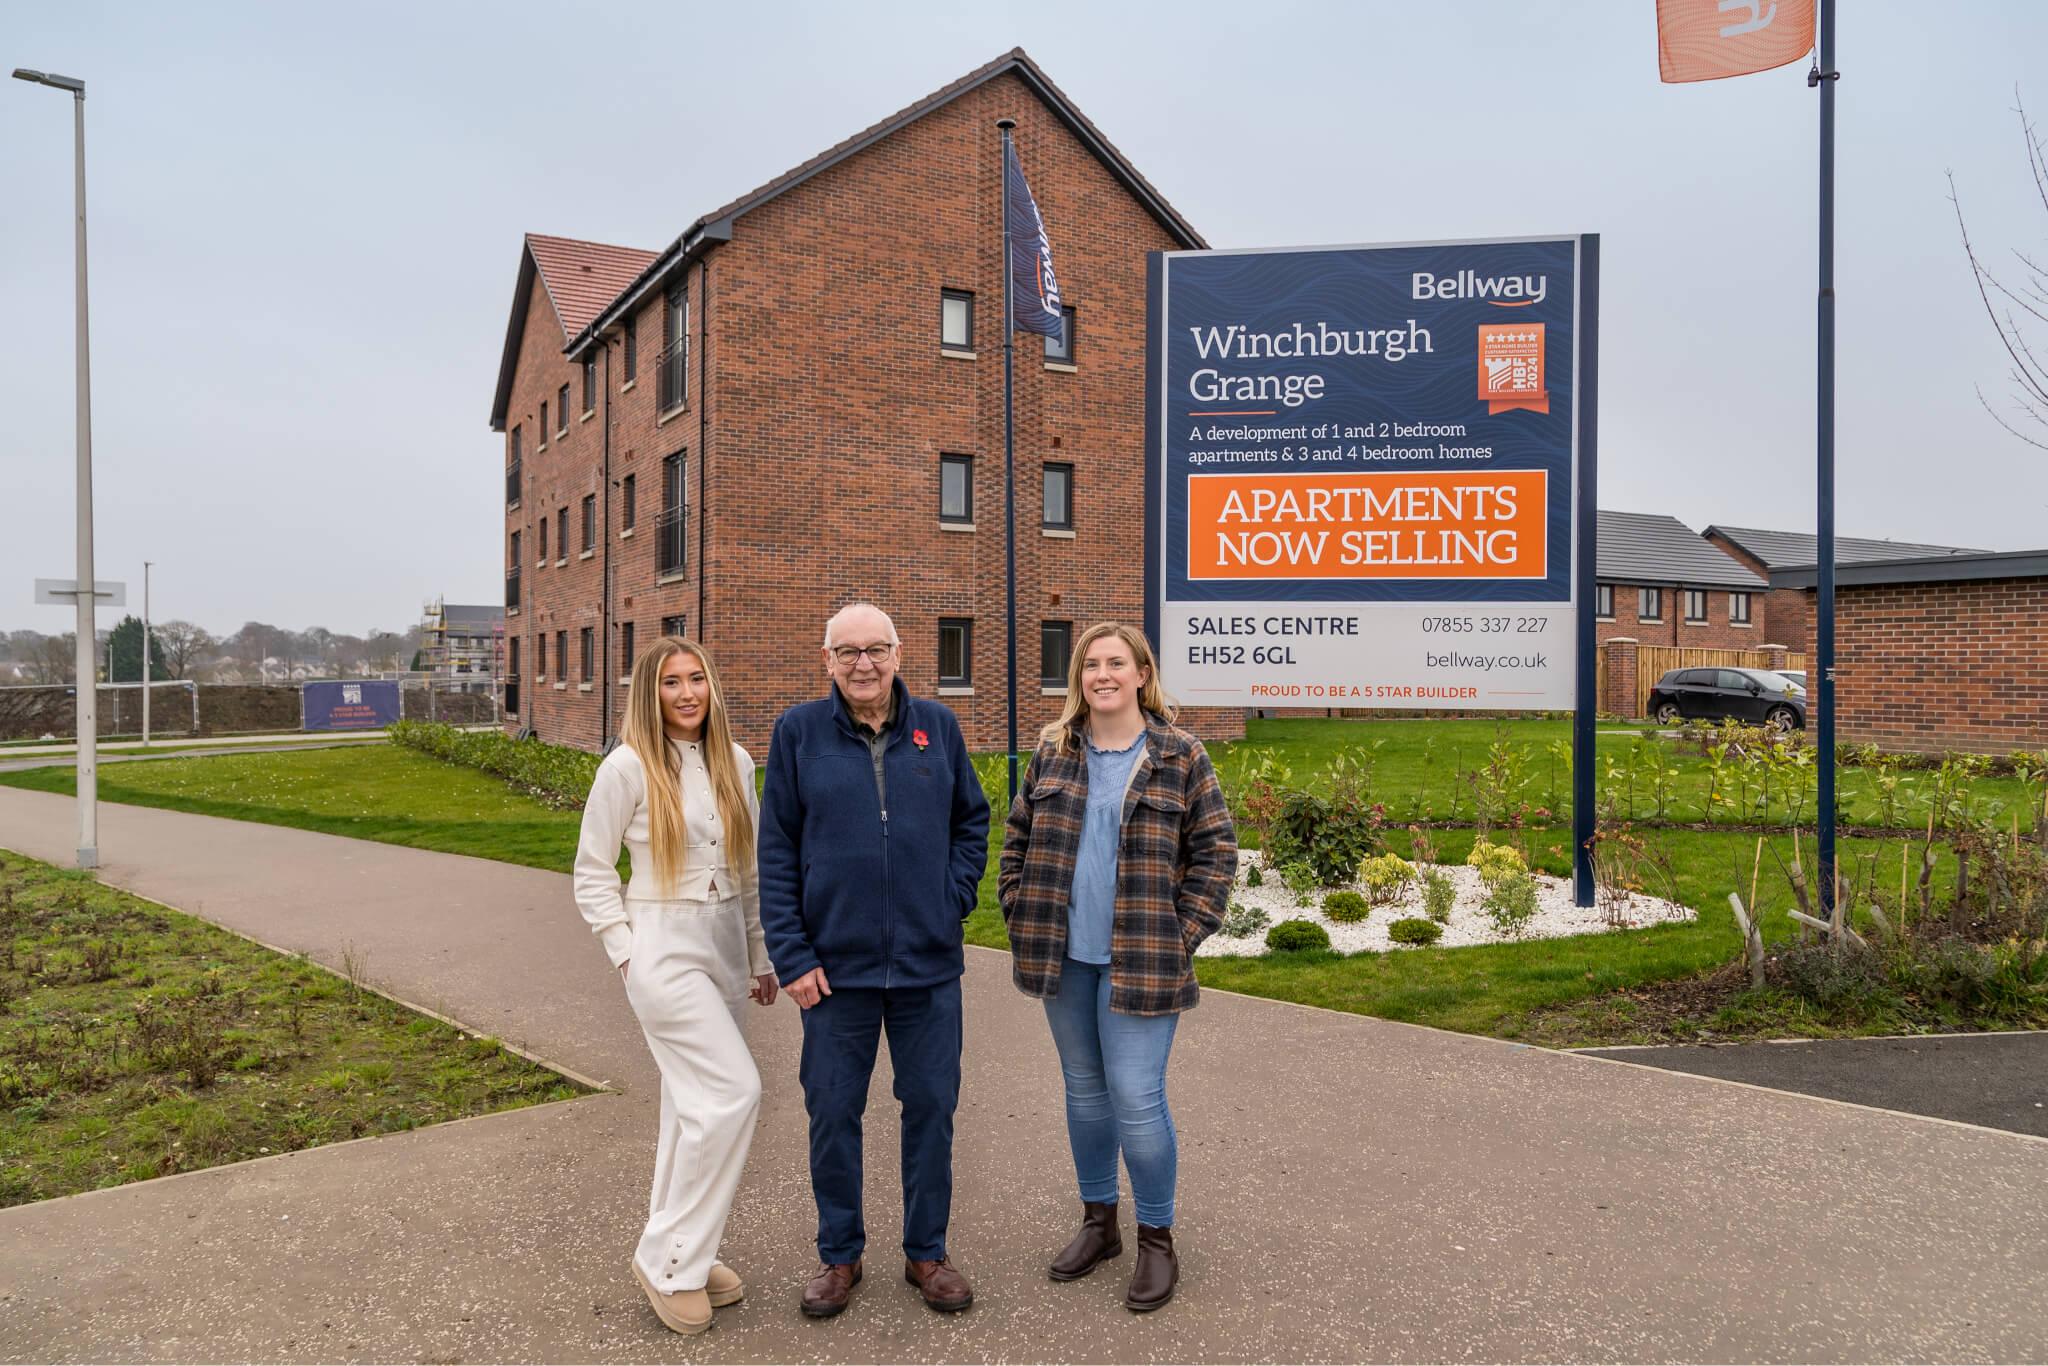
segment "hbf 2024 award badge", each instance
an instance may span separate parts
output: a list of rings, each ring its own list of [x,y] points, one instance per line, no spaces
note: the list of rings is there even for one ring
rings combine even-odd
[[[1549,396],[1545,388],[1544,365],[1545,326],[1540,323],[1519,324],[1481,324],[1478,329],[1478,398],[1488,403],[1489,415],[1512,409],[1527,409],[1544,413],[1549,412]]]

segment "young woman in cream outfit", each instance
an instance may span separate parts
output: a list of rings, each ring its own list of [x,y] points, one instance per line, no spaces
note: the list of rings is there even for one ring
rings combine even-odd
[[[741,997],[771,1005],[778,991],[759,923],[754,837],[758,810],[752,758],[733,742],[713,663],[700,645],[666,636],[649,645],[633,666],[622,742],[600,765],[586,806],[573,879],[577,905],[618,969],[661,1074],[660,1124],[648,1218],[631,1262],[636,1277],[664,1325],[689,1335],[710,1327],[714,1308],[740,1301],[744,1282],[715,1258],[757,1121],[761,1083],[736,1018]],[[632,878],[622,888],[616,866],[622,842],[631,857]]]

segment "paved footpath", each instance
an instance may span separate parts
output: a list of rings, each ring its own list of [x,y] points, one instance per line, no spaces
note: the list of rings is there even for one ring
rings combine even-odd
[[[1128,1258],[1069,1286],[1043,1275],[1075,1216],[1055,1060],[1038,1008],[1010,988],[1005,955],[972,951],[952,1252],[977,1285],[976,1307],[950,1318],[927,1312],[895,1268],[896,1133],[884,1066],[869,1123],[870,1274],[843,1317],[805,1321],[795,1295],[814,1262],[793,1007],[759,1011],[752,1039],[767,1084],[763,1115],[725,1248],[751,1289],[704,1339],[680,1340],[660,1329],[626,1272],[653,1152],[653,1071],[614,975],[572,909],[566,877],[479,860],[111,804],[100,809],[106,880],[333,964],[349,943],[379,986],[614,1085],[611,1093],[0,1211],[0,1357],[17,1360],[905,1360],[2034,1360],[2048,1341],[2048,1144],[2038,1139],[1347,1015],[1209,992],[1183,1025],[1172,1073],[1182,1141],[1182,1294],[1164,1311],[1139,1318],[1119,1307]],[[60,797],[0,789],[0,845],[60,863],[70,856],[72,806]]]

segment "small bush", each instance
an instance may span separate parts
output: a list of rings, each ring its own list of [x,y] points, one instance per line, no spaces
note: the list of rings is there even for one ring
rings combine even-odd
[[[1922,953],[1902,975],[1907,985],[1923,998],[1946,1002],[1969,1014],[2002,1019],[2020,1019],[2028,1016],[2048,993],[2048,951],[2041,940],[2006,942],[1983,947],[1958,938],[1946,938]]]
[[[1345,890],[1329,893],[1324,899],[1322,906],[1324,914],[1331,920],[1342,923],[1352,923],[1366,920],[1371,908],[1365,897],[1356,892]]]
[[[1527,865],[1521,853],[1511,846],[1497,845],[1482,840],[1475,843],[1466,860],[1467,865],[1477,870],[1483,882],[1491,889],[1506,877],[1519,873],[1526,873]]]
[[[1247,867],[1246,878],[1246,887],[1251,888],[1257,888],[1263,885],[1264,879],[1261,862],[1250,862]]]
[[[1883,1007],[1896,1000],[1877,954],[1848,942],[1838,948],[1820,941],[1785,946],[1773,963],[1773,975],[1790,992],[1814,1004],[1831,1009]]]
[[[1456,885],[1449,876],[1435,869],[1425,869],[1422,875],[1425,913],[1431,921],[1441,924],[1449,920],[1456,898]]]
[[[1310,791],[1291,790],[1284,794],[1272,828],[1263,847],[1278,865],[1303,861],[1315,871],[1318,887],[1338,886],[1351,881],[1361,860],[1382,848],[1384,815],[1378,804],[1367,805],[1353,797],[1339,806]]]
[[[1505,937],[1518,937],[1525,932],[1538,911],[1538,889],[1535,880],[1525,872],[1514,872],[1502,876],[1492,884],[1482,906],[1496,931]]]
[[[1443,931],[1440,925],[1428,919],[1417,917],[1405,917],[1395,920],[1389,927],[1389,938],[1396,943],[1415,945],[1426,945],[1435,943]]]
[[[1279,952],[1293,952],[1315,950],[1327,950],[1330,946],[1329,934],[1322,926],[1306,920],[1294,919],[1275,924],[1267,933],[1265,941],[1269,949]]]
[[[1387,853],[1364,859],[1359,868],[1359,879],[1365,889],[1365,896],[1373,906],[1387,906],[1399,900],[1415,877],[1416,870],[1413,864],[1395,854]]]
[[[1282,883],[1294,897],[1297,905],[1304,907],[1312,905],[1316,891],[1323,884],[1314,867],[1307,862],[1298,860],[1280,865],[1278,872]]]
[[[518,741],[499,731],[465,731],[446,724],[400,721],[387,728],[390,741],[442,760],[490,773],[557,809],[579,809],[587,799],[601,756],[577,749],[530,740]]]
[[[1241,902],[1232,902],[1224,919],[1220,932],[1226,938],[1247,938],[1266,928],[1270,922],[1270,917],[1264,909],[1247,905]]]

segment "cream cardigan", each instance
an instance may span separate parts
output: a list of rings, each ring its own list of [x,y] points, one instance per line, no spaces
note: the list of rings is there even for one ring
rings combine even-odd
[[[760,922],[757,874],[751,862],[735,876],[726,855],[727,843],[700,743],[669,740],[680,762],[686,837],[684,864],[673,895],[662,896],[654,881],[644,769],[636,752],[622,743],[602,761],[585,806],[573,878],[577,906],[616,967],[631,955],[630,903],[703,903],[738,895],[743,902],[750,975],[772,973]],[[754,784],[755,763],[744,749],[733,747],[747,801],[748,817],[758,831],[758,800]],[[631,879],[622,886],[615,864],[622,843],[630,855]]]

